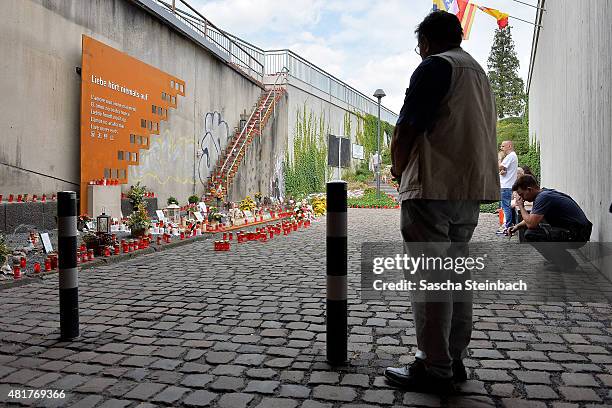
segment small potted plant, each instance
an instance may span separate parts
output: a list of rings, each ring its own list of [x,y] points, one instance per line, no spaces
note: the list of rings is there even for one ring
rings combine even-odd
[[[87,228],[87,223],[93,220],[87,214],[83,214],[78,217],[77,222],[77,230],[81,232],[86,229],[89,230],[88,226]]]
[[[144,236],[148,231],[151,225],[150,219],[146,210],[146,207],[142,202],[129,217],[127,223],[131,231],[132,237],[139,238]]]
[[[5,237],[4,235],[0,235],[0,267],[4,269],[4,267],[6,264],[9,258],[9,256],[12,252],[11,251],[6,243]]]
[[[139,205],[143,204],[146,209],[147,203],[145,200],[146,186],[142,185],[141,186],[139,181],[135,186],[131,186],[130,190],[128,192],[127,197],[132,205],[134,211],[136,211]]]
[[[89,249],[93,249],[94,253],[98,254],[99,244],[100,246],[99,237],[93,232],[87,232],[87,233],[83,235],[82,239],[88,250]]]
[[[188,198],[188,202],[190,205],[194,205],[197,204],[200,200],[200,198],[196,195],[192,195]]]
[[[256,201],[258,206],[261,204],[262,194],[261,192],[256,192],[254,195],[254,197]]]
[[[168,206],[173,204],[175,205],[179,205],[179,203],[177,199],[174,197],[172,196],[167,199],[167,204]]]

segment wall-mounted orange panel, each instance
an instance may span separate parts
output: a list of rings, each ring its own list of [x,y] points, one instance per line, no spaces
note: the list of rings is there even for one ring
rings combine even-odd
[[[150,148],[150,137],[159,137],[159,123],[168,119],[168,109],[177,107],[177,96],[185,96],[185,85],[184,81],[91,38],[83,34],[82,43],[82,84],[81,107],[81,179],[80,210],[81,214],[87,213],[87,185],[92,181],[104,179],[118,180],[122,184],[128,183],[128,166],[138,165],[141,150]]]

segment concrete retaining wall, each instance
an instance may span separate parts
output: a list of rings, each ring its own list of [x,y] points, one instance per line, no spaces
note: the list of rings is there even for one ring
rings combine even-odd
[[[157,193],[161,201],[172,195],[185,202],[192,193],[201,194],[204,189],[201,181],[205,181],[228,137],[239,122],[239,114],[245,109],[250,110],[261,93],[261,88],[201,47],[128,0],[67,1],[63,0],[7,0],[0,30],[0,52],[4,62],[0,67],[0,88],[6,100],[0,115],[2,142],[0,146],[0,193],[6,195],[27,193],[39,195],[65,189],[77,190],[80,176],[80,94],[81,78],[75,69],[81,65],[81,35],[87,34],[115,48],[186,81],[186,97],[178,97],[178,107],[169,111],[169,121],[161,123],[160,136],[152,136],[150,151],[142,150],[140,166],[129,169],[129,184],[140,181]],[[201,160],[201,151],[207,147],[211,153],[209,160]]]
[[[160,122],[160,135],[152,136],[149,150],[141,150],[140,165],[129,168],[129,184],[122,186],[124,192],[139,181],[157,194],[161,207],[170,195],[185,203],[189,195],[204,193],[207,178],[237,125],[242,112],[250,113],[262,90],[260,86],[232,68],[208,50],[130,0],[6,0],[3,23],[0,27],[0,54],[5,62],[0,67],[0,90],[8,98],[0,114],[0,130],[3,141],[0,145],[0,194],[49,194],[62,190],[77,190],[80,177],[80,100],[81,78],[77,71],[81,63],[81,37],[85,34],[184,80],[186,84],[186,96],[178,98],[178,108],[169,110],[168,120]],[[287,149],[292,152],[297,112],[306,109],[324,123],[328,133],[345,136],[349,133],[354,144],[359,121],[352,107],[291,77],[287,94],[279,104],[275,118],[268,123],[263,135],[252,142],[230,193],[230,199],[237,200],[259,191],[268,196],[278,195],[284,187],[282,164]],[[351,130],[344,129],[347,116]],[[329,176],[336,176],[333,169],[329,169]]]
[[[577,0],[571,2],[557,1],[546,2],[533,67],[529,95],[530,136],[541,144],[541,169],[543,186],[560,190],[569,194],[578,202],[594,225],[591,240],[612,243],[612,216],[609,212],[612,196],[612,84],[609,77],[612,70],[612,54],[609,47],[612,42],[612,10],[608,7],[599,8],[594,12],[592,0]],[[612,279],[612,268],[608,267],[608,277]],[[612,266],[612,261],[608,260],[608,266]]]

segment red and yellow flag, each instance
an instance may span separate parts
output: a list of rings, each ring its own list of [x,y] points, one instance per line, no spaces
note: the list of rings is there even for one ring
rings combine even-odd
[[[488,14],[492,16],[497,19],[498,27],[501,29],[505,28],[508,24],[508,20],[509,14],[501,12],[499,10],[486,7],[482,6],[478,6],[479,9]]]
[[[470,33],[474,20],[477,6],[468,0],[457,0],[458,2],[459,10],[456,17],[460,20],[463,31],[463,39],[468,41]]]

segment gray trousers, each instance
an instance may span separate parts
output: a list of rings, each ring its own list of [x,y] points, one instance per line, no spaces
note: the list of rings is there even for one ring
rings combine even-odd
[[[452,376],[452,359],[464,359],[471,338],[472,324],[472,300],[466,301],[466,296],[462,293],[462,302],[453,302],[453,292],[449,291],[444,294],[446,300],[441,302],[438,294],[435,302],[421,301],[413,301],[412,304],[418,348],[416,358],[423,360],[427,369],[432,374],[446,379]],[[470,240],[478,221],[479,211],[479,201],[413,200],[404,200],[401,209],[401,232],[405,243],[415,242],[424,243],[448,243],[446,255],[467,256],[467,244]],[[446,246],[437,244],[436,248]],[[462,278],[469,279],[469,275]]]

